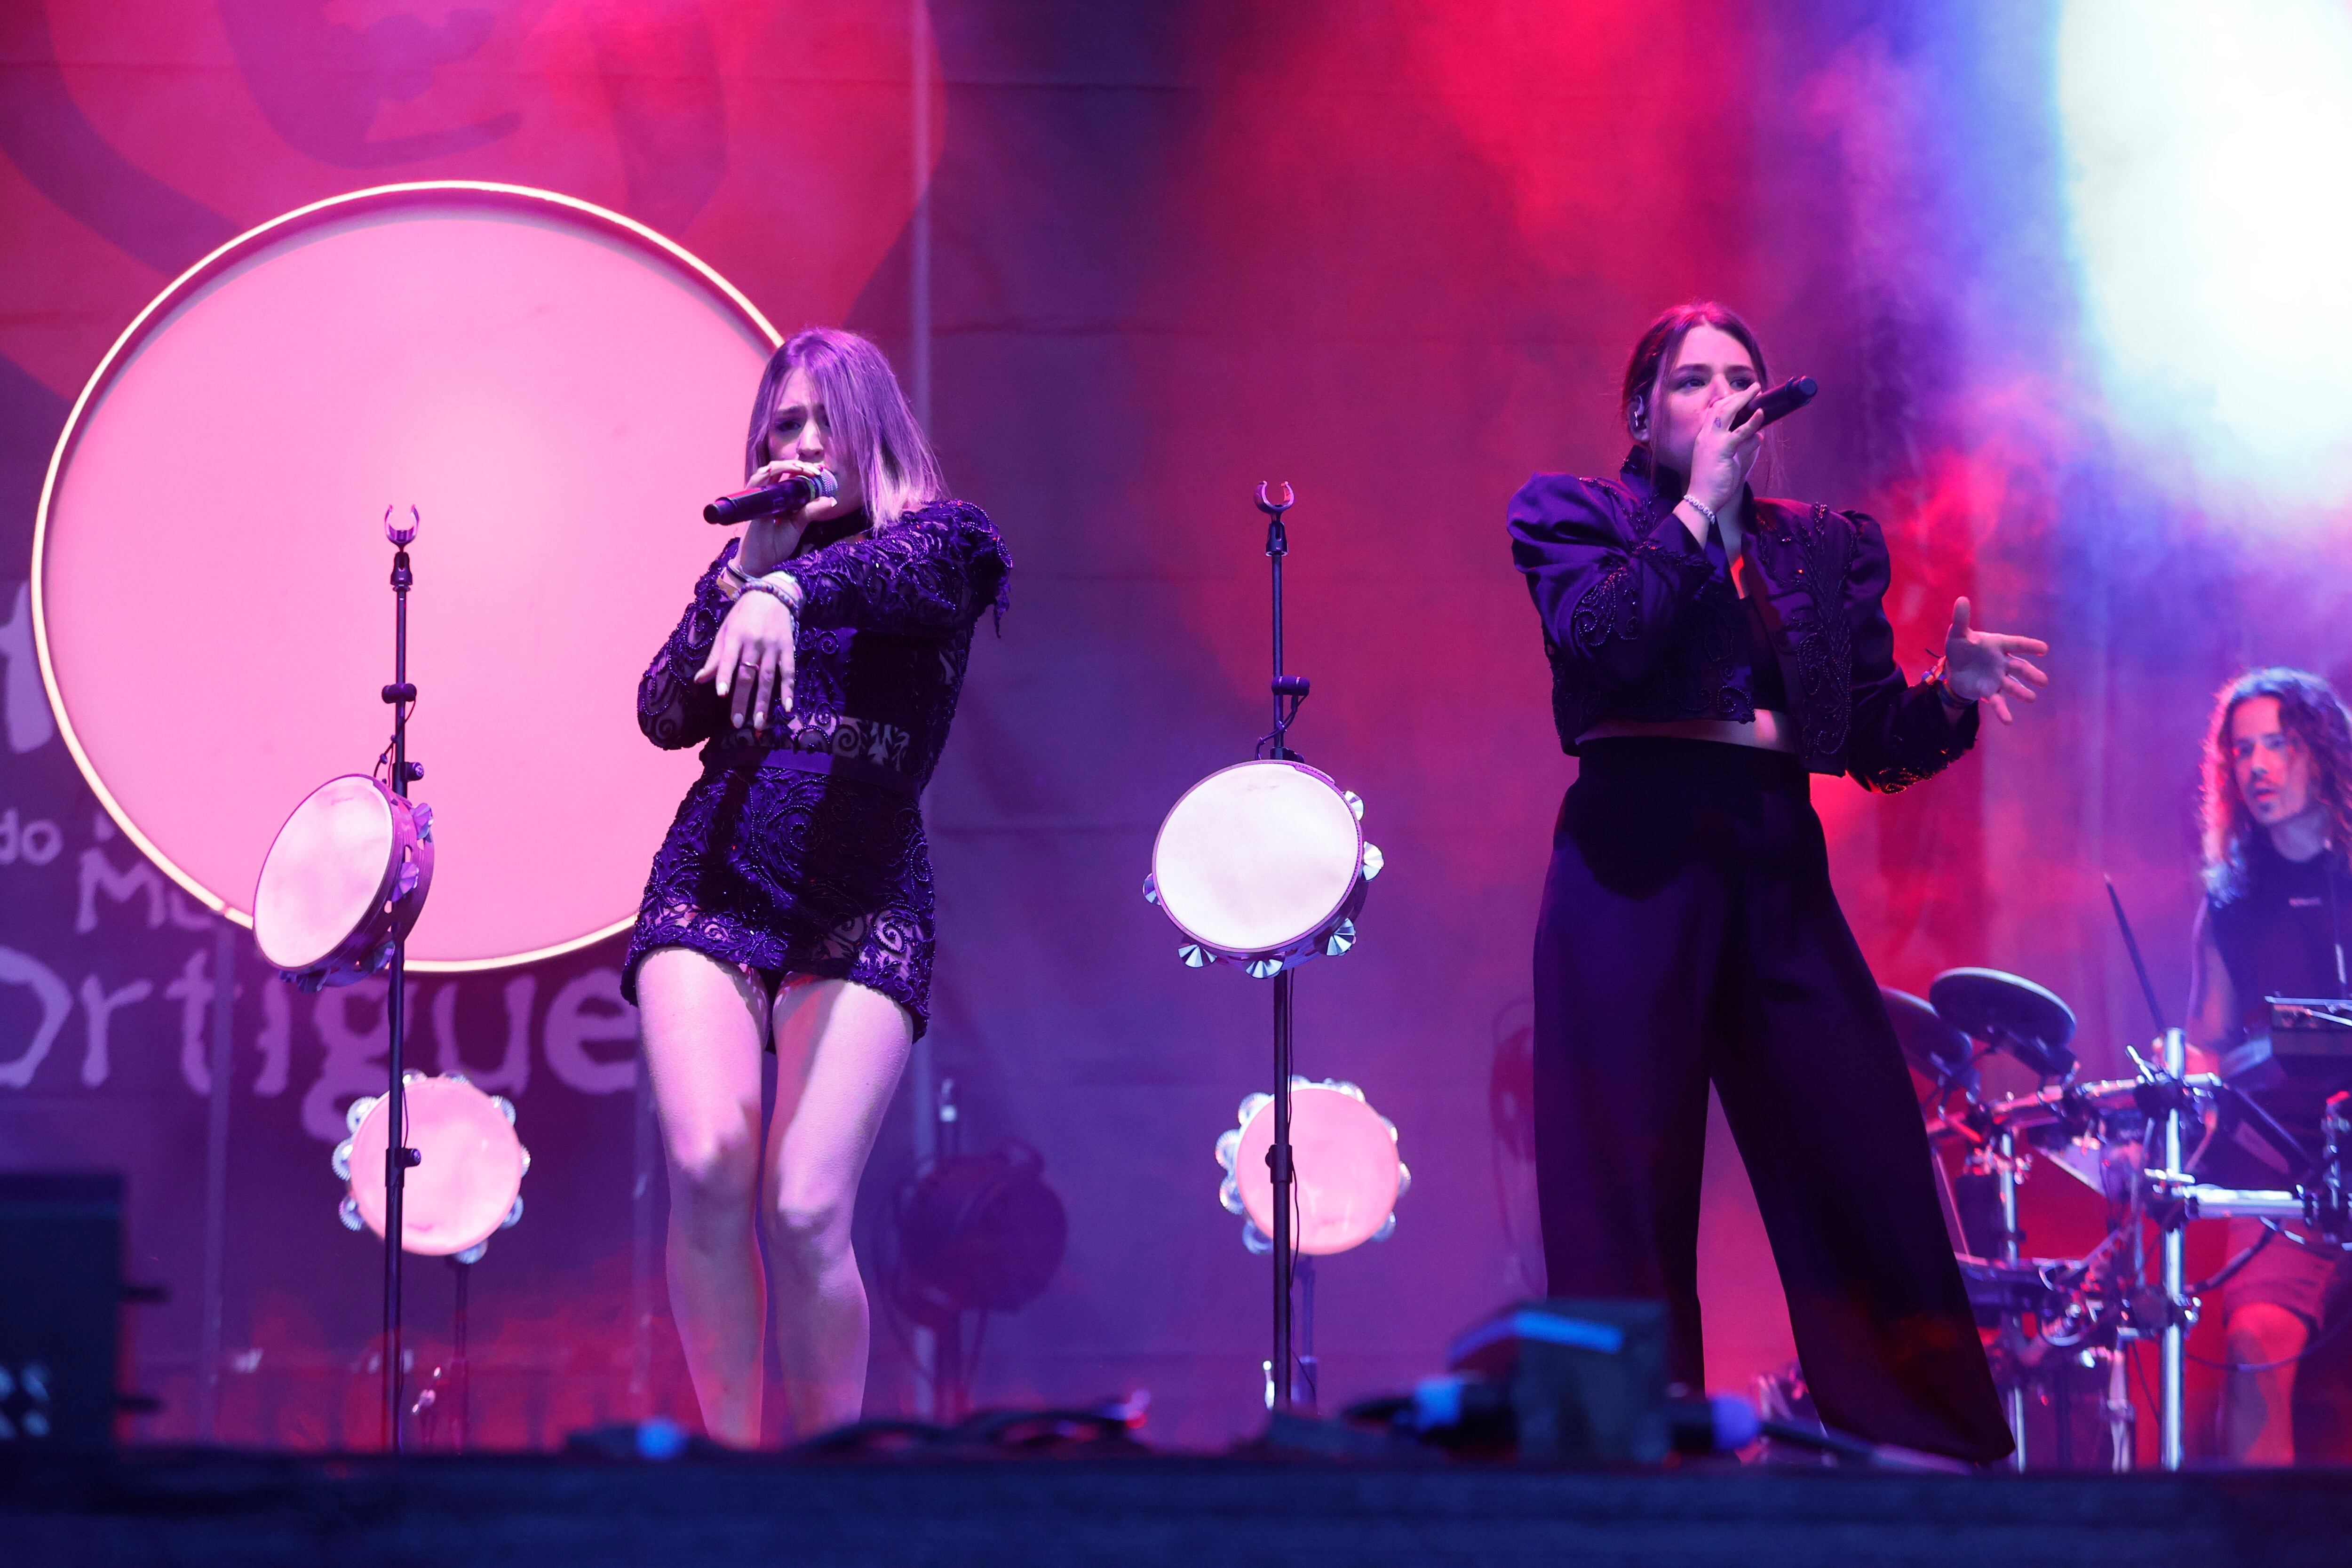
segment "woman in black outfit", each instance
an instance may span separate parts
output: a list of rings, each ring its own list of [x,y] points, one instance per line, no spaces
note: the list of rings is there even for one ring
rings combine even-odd
[[[1779,1266],[1809,1387],[1826,1423],[1866,1438],[1985,1462],[2009,1452],[2011,1440],[1939,1214],[1921,1116],[1876,986],[1833,896],[1809,776],[1846,773],[1867,788],[1891,792],[1931,776],[1970,749],[1981,702],[2009,721],[2008,698],[2032,699],[2042,642],[1971,630],[1968,600],[1957,601],[1943,658],[1917,684],[1906,683],[1882,604],[1890,568],[1880,525],[1863,514],[1753,496],[1745,485],[1761,431],[1735,426],[1764,384],[1764,355],[1740,319],[1711,302],[1669,310],[1639,341],[1624,378],[1622,412],[1635,445],[1616,480],[1537,474],[1510,504],[1512,547],[1542,621],[1559,738],[1580,769],[1560,808],[1536,942],[1535,1097],[1539,1195],[1552,1296],[1663,1299],[1670,1311],[1670,1376],[1696,1390],[1704,1381],[1696,1257],[1708,1085],[1713,1081],[1746,1162]]]

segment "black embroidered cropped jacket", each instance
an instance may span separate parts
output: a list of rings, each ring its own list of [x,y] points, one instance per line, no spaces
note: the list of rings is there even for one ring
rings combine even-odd
[[[1639,447],[1615,480],[1538,473],[1513,498],[1507,517],[1515,557],[1538,611],[1553,679],[1553,712],[1563,749],[1573,755],[1578,736],[1602,721],[1753,720],[1752,683],[1737,618],[1744,614],[1727,569],[1715,563],[1672,512],[1680,492],[1654,490]],[[1974,706],[1955,716],[1932,687],[1909,684],[1894,658],[1893,630],[1883,607],[1890,561],[1880,524],[1863,513],[1749,496],[1747,562],[1787,690],[1801,759],[1811,773],[1848,773],[1866,787],[1891,793],[1935,774],[1972,747],[1979,723]]]

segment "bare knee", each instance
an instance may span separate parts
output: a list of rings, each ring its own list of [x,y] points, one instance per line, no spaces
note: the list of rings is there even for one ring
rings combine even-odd
[[[822,1277],[851,1257],[851,1203],[828,1195],[786,1192],[781,1193],[771,1201],[766,1215],[772,1256],[777,1262],[801,1277],[813,1279]]]
[[[748,1137],[704,1136],[670,1138],[667,1154],[672,1216],[695,1232],[737,1231],[750,1220],[757,1175],[756,1147]]]
[[[2251,1302],[2229,1313],[2225,1326],[2228,1354],[2231,1362],[2251,1366],[2283,1361],[2299,1354],[2308,1339],[2308,1330],[2303,1320],[2290,1310],[2272,1302]]]

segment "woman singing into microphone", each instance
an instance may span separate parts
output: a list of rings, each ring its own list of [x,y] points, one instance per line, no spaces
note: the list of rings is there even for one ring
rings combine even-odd
[[[1967,600],[1956,602],[1942,658],[1917,685],[1906,682],[1882,603],[1890,566],[1880,526],[1866,516],[1750,494],[1761,422],[1740,423],[1765,383],[1765,359],[1749,328],[1711,302],[1668,310],[1641,336],[1625,374],[1621,408],[1635,446],[1614,480],[1538,473],[1511,501],[1513,552],[1542,620],[1559,737],[1580,766],[1559,813],[1535,945],[1535,1102],[1539,1194],[1550,1295],[1664,1300],[1670,1312],[1670,1375],[1696,1391],[1704,1381],[1696,1257],[1708,1086],[1714,1083],[1749,1173],[1782,1279],[1806,1381],[1827,1424],[1869,1439],[1985,1462],[2011,1447],[1935,1194],[1922,1119],[1876,986],[1831,890],[1822,827],[1808,801],[1811,775],[1846,773],[1867,788],[1892,792],[1932,776],[1971,748],[1981,702],[2009,721],[2008,698],[2032,699],[2042,642],[1972,630]]]
[[[640,682],[639,724],[665,749],[704,743],[702,774],[687,793],[655,861],[624,968],[624,990],[641,1009],[645,1058],[666,1146],[671,1209],[667,1264],[671,1306],[709,1433],[738,1447],[760,1441],[762,1330],[772,1298],[792,1431],[803,1436],[860,1416],[871,1325],[849,1231],[857,1184],[912,1042],[925,1029],[933,948],[933,891],[918,796],[940,758],[980,616],[1002,608],[1010,560],[983,512],[947,497],[935,456],[879,350],[849,332],[808,329],[772,356],[753,403],[745,469],[753,486],[824,472],[837,488],[794,512],[757,521],[702,574],[682,618]],[[762,1136],[761,1050],[778,1055],[776,1105]],[[754,1226],[768,1243],[764,1280]]]

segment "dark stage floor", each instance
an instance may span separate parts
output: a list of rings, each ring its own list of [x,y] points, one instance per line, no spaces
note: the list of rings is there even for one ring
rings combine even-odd
[[[1759,1565],[2036,1564],[2287,1568],[2352,1561],[2352,1470],[2105,1478],[1945,1478],[1759,1468],[1619,1473],[1192,1458],[820,1462],[748,1458],[643,1465],[539,1458],[378,1459],[136,1452],[107,1464],[0,1462],[0,1561],[24,1564],[457,1565],[738,1564],[1115,1563],[1150,1564],[1455,1563]]]

